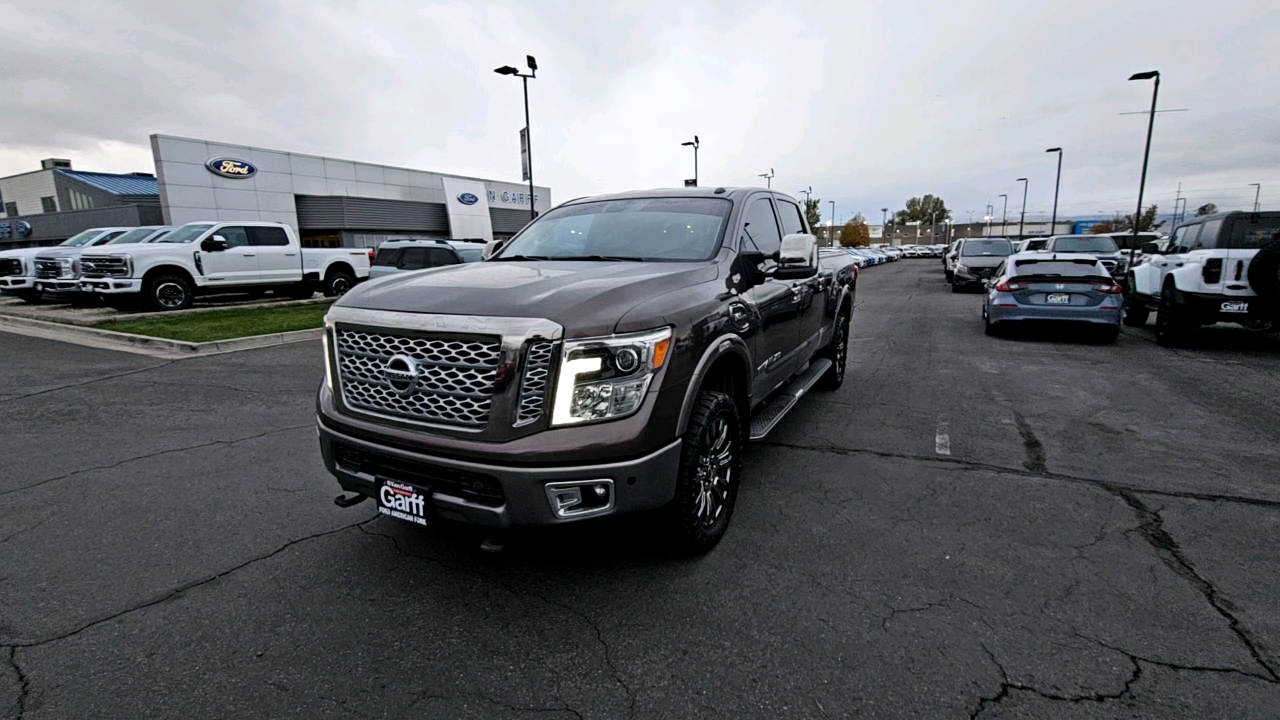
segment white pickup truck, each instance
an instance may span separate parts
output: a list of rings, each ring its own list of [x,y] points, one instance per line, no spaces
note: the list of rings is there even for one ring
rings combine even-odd
[[[197,294],[270,290],[297,299],[308,298],[318,290],[330,297],[340,295],[368,276],[371,251],[356,248],[302,249],[293,228],[280,223],[259,221],[192,222],[173,231],[156,242],[113,250],[109,246],[96,248],[81,254],[81,291],[98,294],[108,304],[116,308],[142,303],[154,310],[175,310],[188,307]]]

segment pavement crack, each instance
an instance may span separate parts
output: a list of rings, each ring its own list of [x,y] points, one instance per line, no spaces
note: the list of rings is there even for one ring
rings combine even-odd
[[[159,364],[129,371],[94,378],[75,383],[18,395],[8,396],[0,399],[0,404],[80,387],[104,381],[151,371],[162,368],[177,362],[177,360],[171,360]]]
[[[1280,684],[1280,676],[1260,649],[1257,641],[1221,597],[1217,588],[1199,573],[1176,541],[1163,527],[1163,519],[1159,512],[1150,508],[1131,492],[1115,491],[1130,506],[1139,521],[1138,533],[1154,550],[1167,567],[1190,584],[1202,594],[1206,600],[1228,623],[1229,627],[1257,663],[1265,672],[1267,681]]]
[[[229,440],[212,441],[183,447],[160,450],[120,460],[110,464],[80,469],[58,476],[41,480],[30,484],[0,491],[0,497],[39,487],[54,482],[67,479],[79,475],[92,472],[113,469],[134,462],[170,454],[213,447],[230,447],[240,443],[275,434],[313,427],[313,423],[303,425],[291,426],[267,431],[253,435]]]
[[[288,541],[273,550],[208,576],[182,584],[163,592],[159,595],[124,609],[90,620],[62,633],[41,639],[22,641],[11,643],[11,661],[16,648],[25,648],[36,647],[67,639],[90,629],[141,610],[162,604],[181,597],[189,591],[206,585],[233,574],[245,568],[269,559],[298,544],[347,531],[371,520],[366,519],[333,529],[322,531]]]
[[[16,719],[23,720],[26,710],[26,706],[30,691],[30,680],[18,662],[17,657],[18,646],[9,646],[8,660],[16,675],[19,683],[19,693],[15,701]]]
[[[31,531],[42,525],[54,516],[53,515],[49,515],[34,524],[20,530],[14,532],[0,539],[0,544],[3,544],[18,536]]]
[[[1048,473],[1045,450],[1041,442],[1023,416],[1016,409],[1013,413],[1019,433],[1022,439],[1026,458],[1023,465],[1028,471],[1042,475]]]
[[[990,707],[998,705],[1008,698],[1012,691],[1029,693],[1045,700],[1074,703],[1104,703],[1124,697],[1130,693],[1134,684],[1139,680],[1142,674],[1142,667],[1138,660],[1127,655],[1132,667],[1132,672],[1118,691],[1110,693],[1097,692],[1092,694],[1072,695],[1063,695],[1042,690],[1033,686],[1011,681],[1006,670],[986,644],[980,645],[1001,674],[1001,684],[996,694],[980,698],[978,703],[968,715],[973,720]]]

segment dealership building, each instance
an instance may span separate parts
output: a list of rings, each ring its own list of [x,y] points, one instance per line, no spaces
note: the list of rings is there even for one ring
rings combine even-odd
[[[530,220],[530,203],[539,215],[551,207],[550,189],[536,186],[531,198],[528,185],[165,135],[151,135],[155,173],[110,174],[75,171],[68,160],[43,160],[41,170],[0,179],[0,201],[4,202],[5,217],[0,217],[0,248],[54,244],[89,227],[179,224],[198,221],[258,220],[277,221],[294,227],[306,247],[373,247],[392,237],[421,237],[462,240],[488,240],[512,236]]]

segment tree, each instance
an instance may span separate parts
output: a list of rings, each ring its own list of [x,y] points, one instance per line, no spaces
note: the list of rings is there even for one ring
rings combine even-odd
[[[1198,207],[1194,215],[1198,217],[1215,213],[1218,211],[1216,204],[1208,203]]]
[[[817,228],[821,226],[821,211],[820,209],[821,199],[807,199],[805,202],[805,217],[811,229]]]
[[[1158,210],[1158,205],[1152,205],[1140,215],[1138,223],[1138,232],[1144,232],[1157,229],[1163,225],[1165,221],[1155,222]],[[1119,232],[1128,231],[1132,231],[1134,226],[1133,214],[1122,216],[1117,223],[1114,224],[1114,231]]]
[[[1088,229],[1090,234],[1110,234],[1118,231],[1118,223],[1108,220],[1097,224]]]
[[[870,242],[870,231],[863,215],[859,214],[843,226],[839,235],[839,244],[844,247],[855,247],[868,246]]]
[[[942,199],[931,194],[927,194],[922,197],[914,197],[907,201],[905,209],[896,212],[893,217],[895,224],[900,223],[904,224],[910,222],[944,222],[950,218],[951,213]]]

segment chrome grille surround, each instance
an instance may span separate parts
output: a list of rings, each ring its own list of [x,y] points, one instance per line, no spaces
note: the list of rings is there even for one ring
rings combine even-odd
[[[399,334],[392,331],[367,331],[337,328],[336,335],[339,375],[345,400],[351,405],[376,413],[464,427],[482,428],[488,423],[491,403],[500,357],[501,338],[481,336],[431,336]],[[388,362],[397,357],[412,358],[414,380],[406,390],[399,390],[383,375]]]
[[[81,271],[84,277],[129,277],[130,271],[128,261],[122,257],[81,257]]]
[[[42,279],[57,279],[62,276],[62,265],[58,260],[37,258],[35,261],[36,277]]]
[[[541,417],[547,393],[552,361],[556,344],[552,342],[540,342],[531,344],[527,352],[524,373],[522,379],[515,423],[517,427],[533,423]]]
[[[563,327],[546,319],[401,312],[348,307],[340,304],[330,308],[326,318],[334,408],[354,420],[382,424],[425,428],[438,433],[488,441],[504,441],[533,433],[545,426],[548,416],[544,411],[539,419],[516,428],[525,352],[537,344],[550,342],[554,347],[563,335]],[[402,393],[411,376],[415,387],[406,395]],[[387,364],[393,356],[402,358],[389,372]],[[403,360],[411,360],[414,372],[410,377]],[[418,346],[420,340],[434,341],[431,346]],[[399,391],[389,382],[396,380]]]

